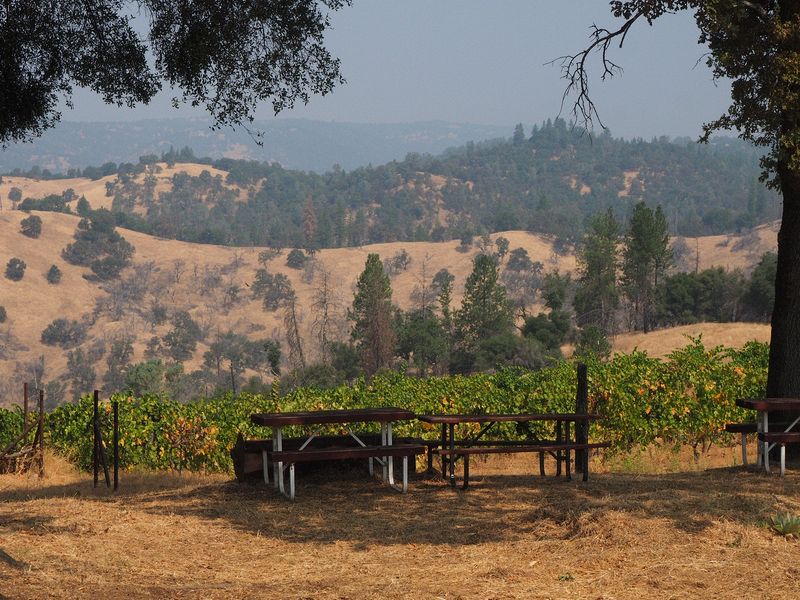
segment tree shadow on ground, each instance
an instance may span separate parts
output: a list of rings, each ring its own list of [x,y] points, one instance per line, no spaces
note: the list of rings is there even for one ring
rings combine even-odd
[[[287,542],[331,544],[344,541],[354,543],[359,550],[378,545],[413,544],[473,544],[516,540],[526,536],[536,539],[567,539],[609,529],[624,515],[666,520],[680,532],[691,534],[701,532],[720,520],[749,525],[764,520],[778,509],[792,508],[792,499],[800,497],[800,473],[789,473],[784,479],[736,467],[699,472],[646,475],[619,473],[593,474],[588,482],[552,477],[495,474],[474,476],[469,490],[452,489],[438,477],[418,477],[413,480],[408,494],[402,495],[361,473],[349,471],[316,472],[300,477],[296,502],[285,499],[271,486],[221,481],[209,484],[201,478],[188,478],[182,483],[179,477],[150,487],[141,482],[137,489],[126,490],[124,482],[118,495],[92,492],[90,482],[29,489],[24,497],[17,491],[0,491],[0,503],[79,495],[85,501],[121,503],[127,508],[157,515],[176,515],[223,523],[239,530]]]

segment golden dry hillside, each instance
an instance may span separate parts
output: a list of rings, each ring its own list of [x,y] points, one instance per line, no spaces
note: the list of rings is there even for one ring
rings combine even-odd
[[[40,181],[10,176],[3,179],[0,192],[5,204],[0,212],[0,268],[12,257],[23,259],[28,267],[22,282],[0,279],[0,306],[7,308],[8,320],[0,326],[0,405],[7,403],[11,394],[17,394],[23,380],[33,380],[33,365],[44,357],[44,381],[60,378],[66,370],[67,351],[40,343],[42,330],[57,317],[87,322],[89,335],[81,347],[98,358],[116,336],[132,336],[135,340],[133,362],[143,361],[147,342],[154,336],[164,336],[170,324],[153,327],[145,316],[154,302],[163,305],[169,312],[188,310],[207,336],[186,366],[187,372],[201,368],[204,353],[217,334],[231,331],[251,337],[283,339],[283,313],[263,311],[260,300],[252,299],[249,288],[260,265],[257,259],[263,248],[237,248],[194,244],[162,239],[123,229],[121,234],[135,246],[134,267],[122,272],[125,280],[137,270],[148,291],[136,305],[125,305],[120,318],[109,305],[114,285],[84,279],[90,270],[65,263],[60,253],[72,240],[79,219],[75,216],[48,212],[37,213],[43,220],[43,233],[37,240],[22,236],[18,226],[25,213],[9,210],[7,195],[11,186],[22,188],[24,197],[38,197],[72,188],[80,195],[85,195],[94,208],[110,205],[105,192],[106,178],[94,181],[83,179]],[[456,278],[454,300],[457,305],[477,247],[465,253],[458,251],[459,241],[439,243],[403,242],[319,251],[314,270],[300,271],[286,267],[286,250],[265,265],[271,273],[283,273],[289,278],[301,302],[300,327],[308,359],[316,358],[312,334],[314,293],[323,271],[330,273],[339,300],[334,310],[341,325],[340,336],[347,336],[346,309],[351,303],[356,279],[362,270],[368,253],[375,252],[388,259],[403,249],[411,256],[410,267],[392,278],[394,301],[405,310],[413,305],[412,293],[422,279],[429,281],[436,272],[446,267]],[[749,269],[762,253],[775,248],[775,225],[764,225],[746,236],[720,236],[684,239],[683,266],[699,262],[700,269],[716,265]],[[555,254],[550,238],[516,230],[492,235],[493,239],[504,235],[510,242],[510,248],[525,247],[532,260],[542,262],[546,271],[574,271],[575,257]],[[625,351],[637,346],[659,356],[686,342],[681,334],[698,332],[697,326],[666,332],[617,336],[614,349]],[[739,345],[750,338],[766,339],[766,326],[734,325],[700,327],[709,342]],[[224,178],[225,173],[202,165],[180,164],[170,169],[164,165],[158,176],[160,189],[166,189],[175,171],[197,176],[204,168]],[[50,285],[44,275],[53,263],[64,273],[61,284]],[[105,358],[96,360],[98,383],[105,371]],[[237,299],[226,292],[238,289]]]
[[[664,357],[676,348],[684,346],[689,342],[689,337],[695,337],[702,336],[703,343],[708,347],[719,345],[734,347],[740,347],[749,341],[754,340],[765,342],[769,342],[770,336],[770,325],[762,323],[697,323],[699,324],[681,326],[647,333],[635,332],[616,335],[612,342],[614,352],[626,353],[636,349],[647,352],[649,356]]]
[[[119,177],[115,174],[98,179],[80,178],[42,180],[16,176],[3,176],[3,180],[0,184],[0,204],[5,211],[11,208],[8,194],[11,189],[15,187],[21,190],[23,198],[41,198],[53,194],[59,195],[68,189],[74,190],[77,198],[84,196],[93,209],[104,208],[111,209],[112,197],[106,195],[106,184],[115,182]],[[221,176],[224,182],[227,172],[207,165],[191,163],[181,163],[169,166],[165,163],[158,163],[155,174],[156,182],[154,191],[156,195],[162,192],[172,190],[172,177],[177,173],[185,173],[193,177],[197,177],[204,171],[208,171],[212,177]],[[134,179],[138,183],[142,183],[146,175],[140,174]],[[241,189],[237,186],[230,185],[230,189]]]
[[[164,335],[170,326],[150,327],[143,314],[156,301],[171,311],[187,309],[206,332],[210,342],[216,332],[232,331],[254,338],[283,338],[283,313],[263,311],[260,300],[253,300],[247,289],[254,278],[262,248],[236,248],[194,244],[162,239],[127,230],[119,231],[135,247],[134,268],[149,265],[146,300],[126,310],[124,318],[114,319],[107,310],[96,311],[97,305],[110,297],[108,284],[87,281],[88,269],[71,265],[61,258],[61,250],[72,241],[79,218],[71,215],[36,211],[44,223],[41,237],[33,240],[19,233],[19,224],[25,213],[7,210],[0,212],[0,264],[4,267],[10,258],[19,257],[28,265],[23,281],[0,280],[0,305],[7,307],[8,320],[2,327],[0,374],[6,383],[0,387],[3,398],[18,391],[22,381],[31,376],[28,365],[44,355],[46,380],[61,376],[66,368],[66,352],[58,347],[42,345],[40,339],[42,330],[57,317],[91,322],[84,348],[107,346],[115,336],[130,335],[136,338],[134,361],[143,361],[147,341],[154,335]],[[456,304],[478,248],[465,253],[458,252],[459,241],[440,243],[395,243],[318,251],[315,271],[301,271],[286,267],[286,251],[266,264],[271,273],[284,273],[290,280],[300,299],[301,330],[309,356],[315,356],[310,330],[313,322],[312,299],[322,269],[330,273],[339,299],[336,311],[344,329],[346,308],[351,304],[356,278],[363,269],[368,253],[374,252],[389,258],[404,248],[411,257],[410,267],[392,278],[394,301],[404,309],[412,306],[412,292],[422,277],[423,265],[428,282],[437,271],[446,267],[456,278]],[[511,248],[524,247],[533,259],[543,262],[547,269],[574,270],[574,257],[554,255],[549,239],[524,232],[506,232],[502,234],[510,241]],[[64,272],[61,284],[50,285],[44,275],[53,263]],[[199,368],[208,345],[200,343],[193,359],[186,366],[187,372]],[[224,290],[236,285],[241,290],[237,301],[231,301]],[[101,378],[105,363],[101,358],[96,368]],[[205,282],[215,278],[220,283],[212,289]],[[133,267],[123,272],[123,279],[131,275]]]

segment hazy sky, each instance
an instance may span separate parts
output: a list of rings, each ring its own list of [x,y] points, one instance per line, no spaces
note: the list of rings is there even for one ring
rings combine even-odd
[[[558,113],[564,85],[558,66],[545,63],[586,45],[591,24],[614,25],[605,0],[355,0],[354,5],[335,14],[327,45],[340,60],[347,83],[328,96],[312,98],[310,104],[285,112],[281,116],[351,122],[402,122],[432,120],[504,125],[539,122]],[[727,107],[729,89],[727,83],[714,84],[705,63],[696,64],[705,50],[697,44],[697,30],[689,14],[666,15],[652,27],[638,23],[616,56],[625,70],[623,76],[604,83],[594,78],[594,97],[604,120],[614,135],[651,137],[657,135],[698,135],[701,123],[717,116]],[[169,102],[170,94],[165,92],[150,105],[132,110],[106,106],[87,92],[76,92],[74,111],[64,110],[64,120],[119,120],[203,115],[198,109],[172,109]],[[266,104],[256,118],[272,117]]]

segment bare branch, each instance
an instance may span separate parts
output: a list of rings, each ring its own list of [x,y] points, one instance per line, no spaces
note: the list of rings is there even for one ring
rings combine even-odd
[[[596,121],[602,128],[606,128],[589,93],[589,78],[587,63],[592,53],[599,53],[602,67],[601,81],[622,73],[622,67],[609,58],[609,49],[618,39],[618,47],[622,47],[628,33],[633,25],[645,13],[638,11],[625,20],[621,27],[613,31],[592,25],[592,31],[590,35],[591,43],[584,49],[576,54],[559,57],[549,64],[560,63],[563,77],[567,82],[567,86],[562,97],[559,117],[563,111],[568,98],[574,94],[576,95],[571,112],[574,123],[581,122],[585,129],[590,130]]]

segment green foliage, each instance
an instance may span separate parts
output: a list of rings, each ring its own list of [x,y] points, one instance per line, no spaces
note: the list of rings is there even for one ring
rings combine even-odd
[[[455,314],[455,345],[457,350],[467,353],[475,352],[480,341],[509,332],[512,327],[512,315],[505,288],[499,283],[497,264],[494,258],[484,254],[478,254],[473,261],[473,270],[467,279],[461,307]]]
[[[582,247],[578,250],[577,259],[579,278],[574,303],[577,325],[582,326],[596,326],[606,333],[610,332],[616,310],[619,304],[619,293],[617,285],[617,272],[618,268],[617,247],[620,237],[620,227],[611,209],[604,213],[599,213],[592,218],[584,235]]]
[[[62,257],[71,264],[90,267],[98,279],[105,280],[116,278],[121,270],[129,265],[135,250],[115,229],[115,219],[112,213],[104,209],[100,209],[92,212],[90,217],[81,219],[74,235],[75,241],[62,250]]]
[[[168,350],[170,356],[177,362],[182,362],[191,358],[196,348],[197,342],[201,339],[202,335],[199,325],[195,322],[187,311],[178,311],[173,315],[172,324],[172,329],[164,336],[163,341]]]
[[[214,471],[231,471],[228,453],[240,431],[247,438],[268,438],[269,432],[250,423],[249,415],[256,412],[396,406],[419,413],[534,412],[573,412],[576,387],[575,364],[564,360],[537,371],[506,367],[493,374],[420,378],[385,371],[369,379],[359,378],[351,384],[332,387],[299,387],[280,397],[274,384],[271,395],[227,394],[183,404],[157,396],[114,396],[120,400],[122,463],[125,467],[169,468]],[[636,445],[688,443],[700,453],[711,444],[732,442],[723,424],[753,417],[735,405],[736,398],[764,396],[768,346],[753,341],[740,350],[705,348],[698,337],[663,361],[639,352],[615,356],[605,364],[589,360],[589,410],[605,417],[591,426],[590,438],[611,441],[615,450],[627,450]],[[50,444],[88,469],[91,462],[91,397],[85,396],[77,403],[60,406],[48,416]],[[537,424],[523,428],[501,423],[496,432],[509,440],[547,433],[551,425]],[[400,436],[437,437],[437,427],[414,420],[396,424],[395,433]],[[321,372],[308,379],[327,386],[328,381]],[[476,432],[468,426],[459,429],[463,436]],[[109,415],[111,406],[104,402],[103,413]],[[9,414],[0,410],[0,424]]]
[[[800,516],[799,516],[787,512],[783,513],[778,513],[770,518],[769,525],[770,529],[785,537],[789,537],[800,538]]]
[[[52,264],[45,276],[49,284],[55,285],[59,284],[62,278],[62,273],[60,269],[54,264]]]
[[[389,277],[384,271],[379,255],[371,253],[367,258],[363,272],[359,275],[352,307],[348,312],[348,318],[353,322],[352,339],[355,341],[361,357],[363,369],[368,376],[388,365],[393,356],[396,337],[393,321],[392,293]]]
[[[41,343],[48,345],[57,345],[65,349],[73,347],[82,343],[86,336],[86,327],[77,321],[69,321],[63,318],[59,318],[50,323],[42,332],[41,337]]]
[[[296,248],[291,250],[287,256],[286,265],[291,268],[296,269],[303,269],[309,257],[301,250]]]
[[[672,262],[672,252],[669,246],[669,239],[666,220],[660,206],[654,211],[640,201],[634,208],[625,239],[622,267],[622,288],[633,307],[636,320],[636,327],[648,332],[654,324],[655,290]]]
[[[291,298],[293,291],[291,283],[286,275],[282,274],[271,274],[267,270],[262,268],[257,270],[255,279],[251,287],[253,297],[262,299],[264,309],[268,311],[276,311],[280,307],[282,303]]]
[[[71,213],[69,205],[63,195],[51,194],[39,199],[27,198],[19,204],[18,209],[25,211],[29,211],[33,210],[54,212]]]
[[[15,407],[11,411],[0,407],[0,448],[3,448],[14,440],[22,433],[23,423],[23,416],[20,407]]]
[[[777,253],[765,253],[753,271],[744,296],[744,311],[749,318],[767,323],[771,316],[775,299],[775,283],[777,267]]]
[[[739,270],[726,271],[722,266],[705,270],[698,273],[677,273],[662,280],[657,291],[657,300],[655,321],[661,326],[672,326],[706,321],[719,322],[730,322],[742,317],[742,299],[747,288],[744,276]]]
[[[24,261],[16,257],[9,259],[5,272],[5,277],[13,281],[18,281],[22,280],[27,266]]]
[[[20,221],[21,233],[31,238],[37,238],[40,236],[42,229],[42,219],[37,215],[32,215]]]

